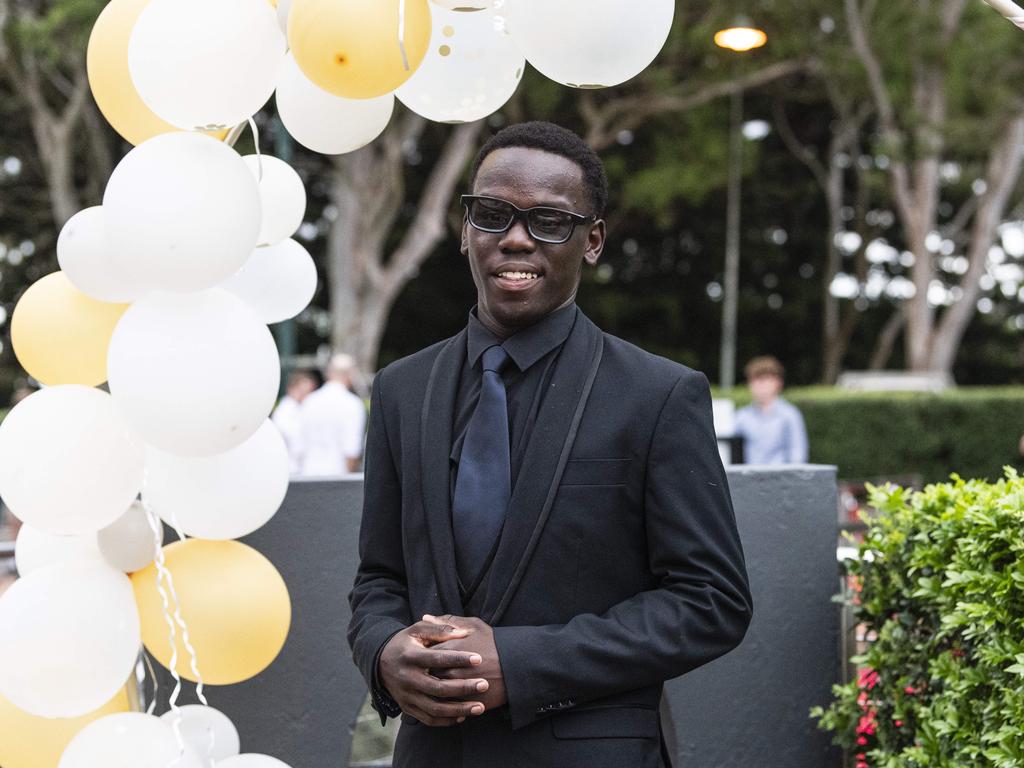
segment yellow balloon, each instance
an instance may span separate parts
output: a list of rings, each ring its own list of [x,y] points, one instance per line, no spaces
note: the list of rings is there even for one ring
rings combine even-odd
[[[428,0],[406,0],[404,24],[404,44],[409,64],[406,70],[399,43],[399,0],[294,0],[288,20],[288,41],[296,61],[306,77],[322,89],[338,96],[355,99],[378,97],[395,90],[412,75],[425,56],[431,36],[431,18]]]
[[[128,67],[128,42],[136,21],[149,0],[111,0],[98,17],[92,29],[87,50],[87,75],[95,101],[106,119],[119,134],[134,146],[154,136],[180,129],[162,120],[145,105],[134,86]],[[228,131],[208,132],[216,138],[223,139]]]
[[[234,540],[216,541],[192,539],[164,546],[167,567],[171,574],[204,683],[219,685],[235,684],[255,676],[272,663],[284,645],[290,626],[291,605],[287,587],[274,565],[255,549]],[[169,669],[171,650],[162,603],[157,587],[157,571],[155,563],[131,575],[141,621],[143,643],[152,655]],[[178,656],[177,671],[184,678],[195,681],[189,654],[184,645],[179,627],[176,638]]]
[[[52,719],[33,716],[21,710],[0,695],[0,767],[5,768],[57,768],[62,754],[69,743],[85,726],[106,715],[132,711],[125,687],[105,705],[92,713],[75,718],[65,719]]]
[[[101,302],[86,295],[73,286],[63,272],[58,271],[43,277],[27,289],[15,307],[11,323],[11,339],[15,355],[25,370],[34,378],[46,385],[73,384],[95,386],[107,381],[107,352],[114,327],[129,305]]]

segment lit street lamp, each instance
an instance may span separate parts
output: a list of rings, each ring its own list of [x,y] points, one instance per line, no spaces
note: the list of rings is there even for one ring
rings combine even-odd
[[[742,167],[742,141],[743,91],[738,87],[732,94],[727,205],[727,224],[724,275],[722,329],[720,367],[720,384],[725,389],[731,388],[735,383],[739,264],[740,258],[740,202]],[[739,53],[762,47],[767,41],[766,33],[742,19],[731,27],[721,30],[715,34],[714,41],[719,47]]]

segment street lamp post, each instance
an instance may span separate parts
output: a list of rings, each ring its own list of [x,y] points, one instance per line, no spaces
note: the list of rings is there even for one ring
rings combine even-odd
[[[723,291],[722,331],[720,353],[720,384],[723,389],[730,389],[735,383],[737,326],[739,286],[742,153],[743,89],[737,88],[731,96],[729,163],[727,202],[727,220]],[[719,31],[714,38],[718,46],[736,52],[744,52],[763,46],[767,40],[766,34],[745,21],[739,21],[733,26]]]

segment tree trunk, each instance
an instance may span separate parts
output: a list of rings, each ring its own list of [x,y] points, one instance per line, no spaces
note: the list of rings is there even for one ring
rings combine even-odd
[[[896,340],[906,324],[906,313],[899,306],[888,319],[876,341],[876,346],[872,354],[869,364],[869,370],[878,371],[885,369],[895,347]]]
[[[1019,181],[1024,161],[1024,115],[1018,115],[1008,123],[999,142],[993,150],[988,161],[986,177],[986,189],[974,218],[968,254],[968,270],[961,282],[963,294],[960,300],[946,310],[932,341],[930,369],[951,374],[957,353],[964,334],[976,311],[976,305],[981,293],[980,280],[987,270],[988,254],[994,242],[999,224],[1003,221],[1011,196]]]
[[[375,371],[381,341],[391,309],[402,289],[445,236],[446,218],[455,188],[475,148],[482,123],[463,124],[454,128],[436,162],[417,205],[415,216],[400,244],[389,254],[385,245],[405,199],[404,184],[405,147],[420,136],[427,122],[409,112],[395,119],[382,136],[370,146],[333,159],[330,198],[337,212],[328,235],[328,260],[329,302],[332,321],[331,350],[354,355],[362,371]]]

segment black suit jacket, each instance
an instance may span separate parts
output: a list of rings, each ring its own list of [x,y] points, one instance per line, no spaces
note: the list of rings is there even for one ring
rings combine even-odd
[[[538,415],[512,496],[503,534],[489,574],[485,601],[476,615],[493,626],[510,705],[451,728],[430,728],[404,715],[395,754],[395,766],[570,766],[652,768],[661,764],[658,710],[663,682],[726,653],[742,640],[752,609],[742,552],[713,429],[708,382],[701,374],[602,332],[579,311]],[[369,683],[379,648],[392,634],[428,613],[466,615],[457,583],[451,522],[449,459],[457,382],[466,353],[466,331],[388,366],[375,379],[371,402],[359,568],[350,599],[353,614],[348,636],[356,662]]]

